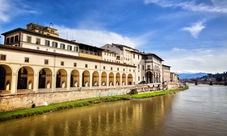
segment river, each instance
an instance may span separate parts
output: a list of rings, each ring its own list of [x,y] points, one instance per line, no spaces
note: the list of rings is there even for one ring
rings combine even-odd
[[[197,85],[190,84],[189,89],[178,93],[144,99],[112,102],[103,103],[90,106],[71,109],[24,118],[0,122],[0,136],[227,136],[227,86],[220,86],[216,85],[212,86],[206,85]]]

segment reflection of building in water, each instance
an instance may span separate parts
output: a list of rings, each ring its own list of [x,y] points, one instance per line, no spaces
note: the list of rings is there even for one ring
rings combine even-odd
[[[164,96],[154,97],[150,99],[140,100],[122,101],[106,103],[84,107],[61,111],[54,113],[31,117],[32,118],[24,118],[21,120],[14,120],[14,127],[9,127],[13,124],[10,122],[6,122],[3,124],[0,123],[0,129],[4,130],[8,130],[9,135],[33,135],[67,135],[88,136],[115,135],[149,135],[156,134],[161,131],[161,129],[165,120],[165,116],[171,109],[172,101],[175,95],[166,95]],[[146,132],[144,131],[146,127]]]

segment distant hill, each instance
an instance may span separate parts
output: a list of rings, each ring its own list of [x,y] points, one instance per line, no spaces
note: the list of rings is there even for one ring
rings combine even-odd
[[[207,75],[207,73],[203,73],[201,72],[199,73],[176,73],[178,74],[180,79],[187,79],[201,77]]]

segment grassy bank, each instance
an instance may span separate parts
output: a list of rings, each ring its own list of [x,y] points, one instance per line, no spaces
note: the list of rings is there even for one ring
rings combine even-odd
[[[173,89],[164,91],[150,92],[143,93],[131,95],[126,95],[112,96],[95,98],[91,98],[82,100],[78,100],[74,101],[60,103],[56,104],[52,104],[45,106],[27,109],[18,110],[6,112],[1,112],[0,115],[0,121],[2,121],[19,118],[31,116],[45,113],[50,112],[66,109],[77,107],[81,107],[102,102],[107,102],[121,100],[127,100],[134,99],[147,98],[156,96],[163,95],[175,92],[177,92],[188,89],[188,86],[185,86],[185,88],[179,89]]]

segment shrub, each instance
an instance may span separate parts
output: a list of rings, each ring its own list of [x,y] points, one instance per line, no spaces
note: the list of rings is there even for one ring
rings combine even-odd
[[[138,94],[138,93],[137,89],[131,89],[130,94]]]

